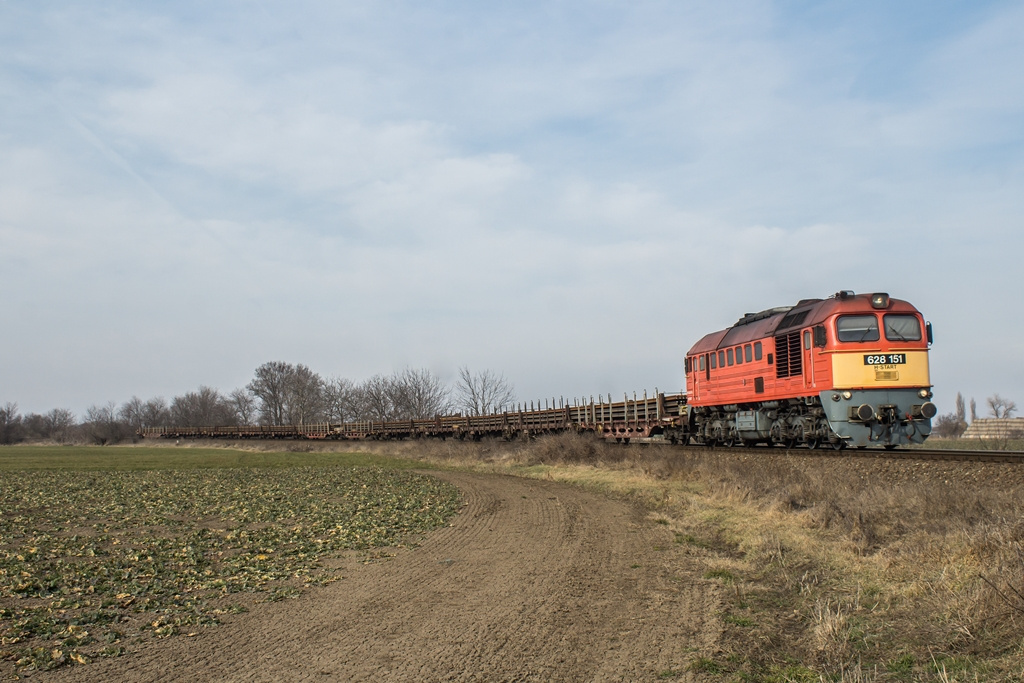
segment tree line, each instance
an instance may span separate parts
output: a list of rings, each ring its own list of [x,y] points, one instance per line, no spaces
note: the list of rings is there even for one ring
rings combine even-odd
[[[932,426],[932,432],[938,436],[950,438],[960,438],[969,427],[967,405],[962,394],[958,392],[956,397],[954,411],[936,417]],[[1001,397],[998,393],[986,399],[990,416],[996,418],[1010,418],[1018,410],[1014,401]],[[969,403],[969,411],[970,423],[978,419],[976,400],[972,397]]]
[[[509,409],[515,400],[514,386],[500,374],[487,370],[474,373],[463,366],[454,385],[448,385],[429,370],[407,368],[389,375],[377,374],[359,383],[343,377],[325,378],[304,365],[275,361],[258,366],[250,383],[227,394],[206,385],[168,401],[161,396],[144,400],[136,396],[121,405],[114,402],[90,406],[80,422],[69,409],[54,409],[44,415],[20,415],[14,402],[0,407],[0,444],[12,444],[28,439],[45,439],[65,443],[86,441],[105,445],[134,438],[143,428],[177,426],[189,427],[337,423],[365,420],[386,421],[431,417],[456,413],[473,415],[490,414]]]

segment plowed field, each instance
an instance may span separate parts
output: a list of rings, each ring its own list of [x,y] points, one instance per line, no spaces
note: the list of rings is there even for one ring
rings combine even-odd
[[[343,558],[343,580],[308,590],[300,598],[254,605],[249,612],[230,616],[219,626],[201,629],[195,637],[180,636],[140,643],[124,656],[31,676],[35,680],[74,681],[306,681],[580,681],[693,680],[686,666],[702,653],[713,653],[721,636],[719,584],[701,578],[703,570],[674,540],[671,532],[631,505],[556,483],[485,474],[434,473],[461,487],[466,505],[447,527],[429,534],[416,548],[395,550],[392,558],[366,565],[356,553]]]

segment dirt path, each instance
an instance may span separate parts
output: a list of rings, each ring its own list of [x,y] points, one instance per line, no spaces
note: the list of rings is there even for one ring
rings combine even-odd
[[[450,526],[430,534],[417,549],[402,550],[388,561],[365,565],[352,562],[340,582],[310,590],[298,599],[262,604],[192,638],[178,637],[146,643],[127,656],[31,677],[35,680],[82,681],[155,681],[178,680],[237,681],[616,681],[655,680],[673,673],[673,680],[691,680],[685,668],[698,652],[713,653],[720,633],[718,587],[700,577],[701,571],[674,541],[670,532],[628,505],[559,484],[501,476],[460,473],[434,473],[463,489],[466,505]]]

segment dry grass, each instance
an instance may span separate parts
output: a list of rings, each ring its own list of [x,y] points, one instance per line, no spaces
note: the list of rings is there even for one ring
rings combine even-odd
[[[864,458],[810,456],[788,457],[765,450],[735,453],[653,446],[607,445],[584,435],[562,435],[529,442],[412,442],[376,445],[389,454],[416,458],[443,467],[464,467],[566,481],[637,500],[674,531],[678,541],[707,562],[708,574],[734,586],[735,598],[730,610],[730,642],[721,656],[725,673],[737,680],[794,681],[1024,681],[1024,473],[998,466],[969,470],[962,464],[900,463]]]

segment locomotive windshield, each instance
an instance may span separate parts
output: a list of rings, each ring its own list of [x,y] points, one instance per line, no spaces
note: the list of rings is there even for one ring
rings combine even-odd
[[[837,318],[837,337],[840,342],[857,342],[878,341],[880,337],[877,318],[873,315],[848,315]]]
[[[908,315],[888,314],[884,316],[884,322],[886,339],[890,341],[921,341],[921,328],[917,317],[913,315]]]

